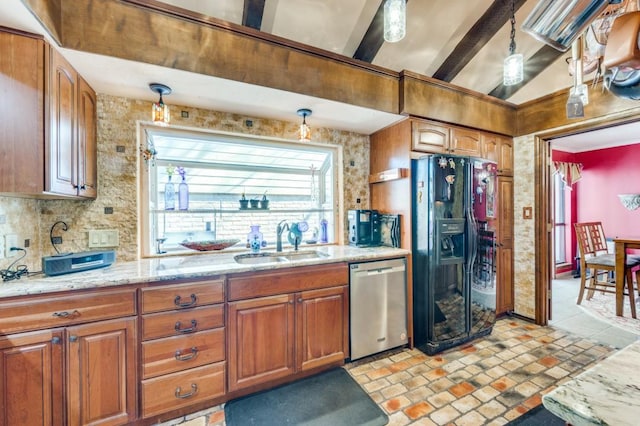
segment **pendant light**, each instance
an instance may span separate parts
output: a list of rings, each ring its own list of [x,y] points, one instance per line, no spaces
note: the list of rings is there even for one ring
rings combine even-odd
[[[150,83],[149,86],[151,90],[159,94],[159,101],[152,104],[152,120],[154,124],[164,125],[165,126],[169,124],[170,120],[170,113],[168,105],[164,104],[162,96],[167,95],[171,93],[171,88],[163,84],[157,83]]]
[[[511,25],[509,55],[504,61],[503,68],[503,85],[508,86],[515,85],[523,81],[523,55],[514,53],[516,49],[515,36],[515,0],[511,0],[511,17],[510,21]]]
[[[400,41],[404,38],[406,31],[406,0],[386,0],[384,6],[384,40],[391,43]]]
[[[303,117],[303,121],[299,128],[298,137],[300,141],[306,142],[311,141],[311,131],[309,127],[306,123],[306,117],[312,115],[312,110],[304,108],[297,110],[297,114]]]

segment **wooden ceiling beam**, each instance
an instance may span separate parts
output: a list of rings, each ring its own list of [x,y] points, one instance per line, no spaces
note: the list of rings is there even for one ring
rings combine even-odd
[[[243,14],[242,21],[242,25],[259,30],[261,29],[262,22],[265,4],[265,0],[244,0]]]
[[[451,53],[444,61],[432,77],[447,82],[451,82],[460,72],[488,42],[509,20],[511,16],[511,2],[508,0],[495,0],[485,12],[475,23],[460,41]],[[515,0],[514,6],[516,11],[525,3],[525,0]]]

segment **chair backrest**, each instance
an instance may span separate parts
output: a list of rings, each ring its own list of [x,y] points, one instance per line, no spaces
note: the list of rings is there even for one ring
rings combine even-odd
[[[574,227],[581,257],[582,261],[587,257],[603,253],[607,253],[608,251],[606,240],[601,222],[589,222],[585,223],[575,223]]]

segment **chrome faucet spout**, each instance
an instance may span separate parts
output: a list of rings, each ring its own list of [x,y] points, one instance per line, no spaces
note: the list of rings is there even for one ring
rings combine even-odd
[[[277,226],[276,233],[276,252],[282,252],[282,233],[286,230],[284,229],[289,230],[289,226],[286,222],[286,220],[282,220]]]

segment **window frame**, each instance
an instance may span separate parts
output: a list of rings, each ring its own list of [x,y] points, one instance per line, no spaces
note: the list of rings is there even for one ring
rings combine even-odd
[[[343,145],[326,142],[302,142],[295,140],[259,135],[254,135],[210,129],[196,128],[173,125],[169,127],[138,121],[137,125],[138,145],[141,151],[148,146],[148,133],[153,132],[165,134],[174,134],[178,137],[219,138],[226,140],[237,140],[245,144],[268,145],[272,144],[295,149],[316,148],[331,151],[332,155],[331,166],[334,170],[333,177],[333,196],[332,211],[333,227],[329,245],[343,244],[343,234],[342,230],[344,222],[342,218],[344,214],[343,191]],[[150,221],[151,214],[150,205],[150,191],[157,191],[157,185],[149,164],[138,154],[138,186],[138,202],[138,258],[147,258],[169,256],[179,256],[193,254],[202,254],[202,252],[181,251],[162,254],[156,254],[156,249],[149,236],[152,231]],[[316,191],[321,190],[326,183],[318,176]],[[327,167],[326,163],[322,166]]]

